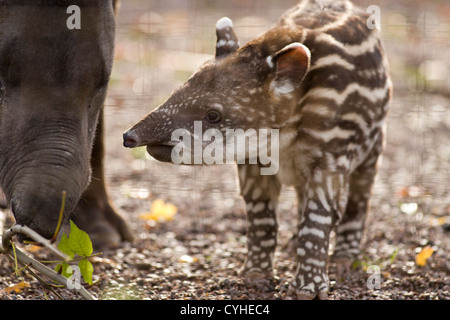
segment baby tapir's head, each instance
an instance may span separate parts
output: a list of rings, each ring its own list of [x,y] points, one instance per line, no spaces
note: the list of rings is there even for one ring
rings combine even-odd
[[[176,158],[194,155],[193,164],[211,164],[206,160],[198,160],[198,152],[206,151],[214,141],[216,159],[218,150],[225,150],[230,144],[229,138],[241,132],[249,140],[250,148],[255,135],[266,134],[267,140],[261,139],[256,145],[256,149],[261,146],[261,141],[270,141],[270,130],[282,128],[287,124],[302,93],[301,85],[310,64],[310,53],[307,47],[298,42],[302,32],[285,27],[278,27],[269,31],[240,49],[230,18],[222,18],[217,22],[216,29],[217,36],[216,55],[214,59],[204,64],[185,84],[175,91],[169,99],[124,133],[124,146],[129,147],[147,146],[149,154],[158,160],[177,163],[190,163]],[[244,157],[250,157],[248,149]],[[180,156],[180,145],[184,154]]]

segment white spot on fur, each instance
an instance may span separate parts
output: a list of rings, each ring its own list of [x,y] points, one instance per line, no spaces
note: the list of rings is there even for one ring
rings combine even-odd
[[[253,225],[257,226],[262,225],[269,225],[274,226],[276,223],[275,219],[271,218],[262,218],[260,219],[254,219],[253,221]]]
[[[265,203],[263,202],[259,202],[261,203],[256,204],[251,211],[256,213],[261,211],[264,210],[265,206]]]
[[[321,224],[328,224],[328,225],[332,223],[332,221],[331,217],[327,216],[323,216],[312,213],[311,212],[308,216],[309,219],[314,222]]]
[[[308,202],[308,208],[311,210],[317,210],[318,208],[317,204],[314,201],[310,200]]]
[[[336,230],[340,233],[353,230],[359,230],[362,228],[363,224],[363,222],[361,221],[352,221],[338,226]]]
[[[266,61],[270,68],[273,68],[274,66],[274,64],[272,56],[268,56],[266,59]]]
[[[315,276],[314,279],[315,282],[318,283],[322,282],[322,280],[320,276]]]
[[[268,239],[270,240],[261,241],[261,243],[260,243],[262,247],[270,247],[275,245],[275,240],[273,239]]]
[[[332,65],[337,65],[342,67],[348,70],[354,70],[355,66],[344,59],[339,55],[337,54],[333,54],[326,56],[319,59],[316,62],[310,69],[310,71],[316,69]]]
[[[326,211],[330,211],[331,208],[330,207],[327,201],[324,190],[320,187],[318,187],[316,191],[319,199],[323,207]]]
[[[259,230],[255,232],[255,235],[258,237],[262,237],[266,236],[267,233],[266,232],[262,230]]]
[[[324,130],[305,129],[303,130],[307,133],[325,142],[329,142],[333,139],[347,139],[354,135],[354,131],[352,130],[346,130],[342,129],[337,126],[332,129],[323,131]]]
[[[322,267],[325,266],[325,261],[323,261],[311,258],[308,258],[306,261],[306,263],[314,265],[318,267]]]
[[[323,231],[316,228],[312,228],[304,227],[299,231],[298,236],[301,237],[305,235],[312,235],[316,236],[320,238],[325,238],[325,235]]]

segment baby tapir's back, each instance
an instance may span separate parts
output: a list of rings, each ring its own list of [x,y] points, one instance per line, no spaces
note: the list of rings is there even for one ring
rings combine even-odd
[[[382,130],[391,94],[391,87],[386,58],[380,40],[378,26],[370,24],[370,16],[347,1],[304,1],[284,15],[280,21],[281,26],[298,27],[301,32],[301,42],[311,51],[311,65],[301,85],[301,93],[290,123],[281,132],[282,146],[288,154],[294,152],[287,147],[293,147],[294,142],[300,143],[299,147],[308,150],[310,161],[307,165],[314,161],[323,161],[322,166],[332,169],[340,168],[351,171],[359,166],[382,138]],[[292,173],[288,173],[287,177],[292,177]]]

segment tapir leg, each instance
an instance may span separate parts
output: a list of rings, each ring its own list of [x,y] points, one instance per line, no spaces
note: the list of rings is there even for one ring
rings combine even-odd
[[[133,237],[126,223],[111,203],[108,196],[104,173],[104,117],[103,109],[100,113],[91,159],[92,176],[90,185],[84,193],[71,217],[78,226],[89,234],[96,248],[115,247],[122,241],[131,241]]]

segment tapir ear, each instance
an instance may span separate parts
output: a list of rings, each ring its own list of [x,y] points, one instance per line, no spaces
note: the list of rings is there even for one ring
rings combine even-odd
[[[270,85],[277,95],[289,94],[298,88],[303,80],[310,66],[310,57],[311,55],[309,49],[301,43],[292,43],[278,52],[273,56],[268,58],[269,65],[275,69],[275,78]]]
[[[233,26],[232,20],[226,17],[224,17],[217,21],[216,28],[217,41],[216,46],[216,58],[221,58],[233,53],[238,50],[239,46],[239,41],[234,31]]]

